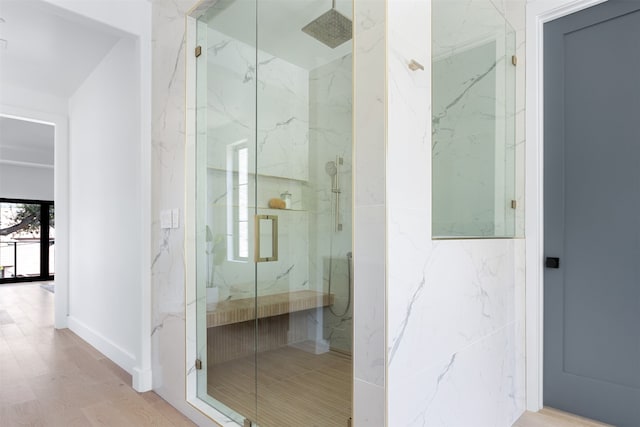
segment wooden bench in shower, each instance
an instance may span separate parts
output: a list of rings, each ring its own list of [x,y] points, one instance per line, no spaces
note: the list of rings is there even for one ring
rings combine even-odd
[[[207,305],[207,351],[209,364],[220,363],[251,355],[256,344],[255,321],[258,318],[258,328],[257,343],[259,352],[277,349],[293,342],[305,340],[307,333],[307,311],[329,306],[334,303],[334,295],[307,290],[261,296],[257,298],[247,298],[224,301]]]

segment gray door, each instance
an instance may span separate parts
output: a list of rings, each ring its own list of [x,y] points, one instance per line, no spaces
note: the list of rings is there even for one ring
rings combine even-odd
[[[544,405],[553,407],[619,426],[640,427],[640,1],[610,1],[545,25],[545,67],[544,218],[545,224]]]

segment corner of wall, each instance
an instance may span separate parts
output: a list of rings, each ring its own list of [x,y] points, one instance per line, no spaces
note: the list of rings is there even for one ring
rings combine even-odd
[[[134,389],[138,392],[144,392],[152,390],[152,379],[153,377],[151,369],[141,369],[138,367],[134,367],[132,375],[132,385]]]

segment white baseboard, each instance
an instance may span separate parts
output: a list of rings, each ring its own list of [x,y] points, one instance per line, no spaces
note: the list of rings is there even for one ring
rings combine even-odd
[[[133,369],[132,380],[132,387],[138,392],[144,392],[152,390],[152,369],[146,369],[144,370],[137,367]]]
[[[73,316],[69,316],[67,320],[68,328],[107,357],[135,378],[134,368],[136,360],[134,355],[120,347]],[[147,374],[145,373],[141,378]]]
[[[57,329],[66,329],[69,327],[68,324],[68,316],[64,315],[58,316],[56,315],[54,322],[54,328]]]

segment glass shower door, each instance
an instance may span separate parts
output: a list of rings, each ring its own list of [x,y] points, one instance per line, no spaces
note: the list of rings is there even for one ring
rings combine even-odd
[[[198,375],[198,397],[241,425],[256,419],[256,271],[255,254],[256,176],[255,172],[256,152],[255,124],[256,112],[256,90],[255,1],[242,0],[234,3],[218,2],[197,19],[196,73],[197,169],[196,192],[197,214],[197,301],[207,301],[198,305],[197,328],[200,369]],[[244,20],[235,23],[227,14],[239,7]],[[242,34],[233,33],[234,28],[242,28]]]
[[[196,193],[197,297],[198,397],[239,424],[265,427],[346,425],[351,414],[353,278],[351,250],[352,222],[352,81],[351,4],[339,16],[325,4],[302,4],[298,1],[220,0],[197,17],[197,86]],[[339,36],[324,32],[317,25],[307,32],[301,29],[326,13],[348,26]],[[321,38],[337,44],[329,48]]]
[[[352,371],[352,308],[351,227],[352,113],[352,78],[351,3],[340,3],[332,10],[331,2],[305,3],[303,7],[298,0],[262,0],[257,3],[257,114],[256,203],[258,218],[272,218],[259,228],[260,254],[277,250],[277,257],[257,264],[257,390],[257,423],[262,427],[301,426],[347,426],[351,415]]]

